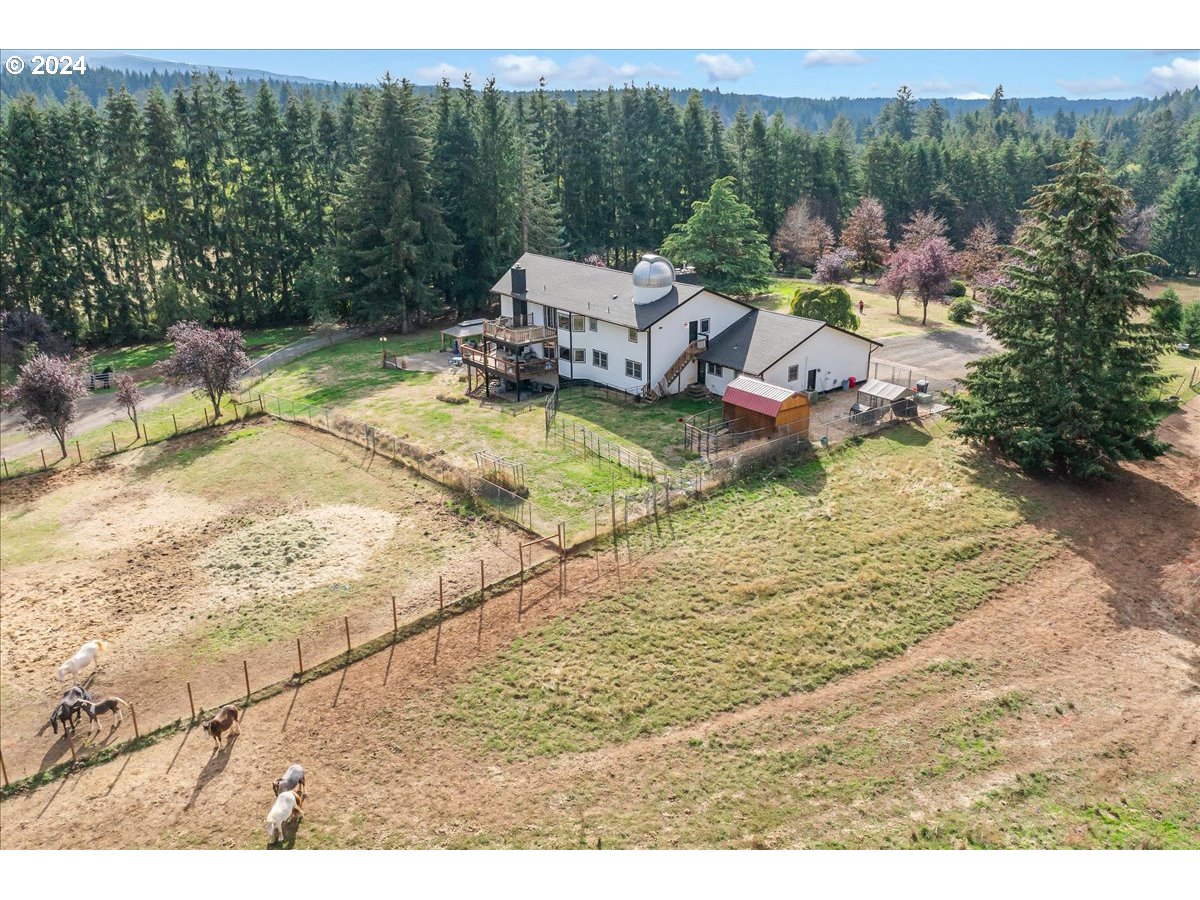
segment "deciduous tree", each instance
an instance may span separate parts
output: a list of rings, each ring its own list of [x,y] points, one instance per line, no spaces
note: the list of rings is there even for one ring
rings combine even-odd
[[[840,328],[853,331],[859,328],[859,318],[853,311],[853,303],[849,292],[843,287],[832,285],[821,287],[800,288],[794,293],[790,308],[793,315],[820,320]]]
[[[124,410],[134,426],[136,435],[138,431],[138,422],[139,408],[144,399],[144,396],[138,385],[130,375],[121,375],[116,378],[116,400],[119,406]]]
[[[842,244],[856,253],[855,266],[865,284],[866,277],[881,270],[891,248],[887,233],[884,210],[879,201],[872,197],[868,196],[863,198],[851,213],[842,234]]]
[[[156,365],[156,370],[171,384],[192,387],[195,395],[207,397],[212,405],[215,419],[221,416],[220,403],[224,396],[234,392],[239,378],[249,365],[244,338],[240,331],[224,328],[206,329],[191,321],[174,325],[168,330],[168,337],[174,344],[172,355]]]
[[[66,456],[66,439],[68,431],[76,416],[78,400],[89,392],[85,383],[86,361],[72,361],[65,357],[52,356],[39,352],[21,366],[16,384],[13,389],[9,407],[23,418],[32,430],[51,433],[59,444],[62,458]]]

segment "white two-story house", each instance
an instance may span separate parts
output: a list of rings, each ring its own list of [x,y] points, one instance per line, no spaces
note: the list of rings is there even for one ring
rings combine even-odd
[[[848,384],[850,379],[865,380],[875,342],[814,320],[763,311],[694,283],[694,275],[678,274],[667,258],[646,254],[631,273],[527,253],[493,287],[501,299],[501,318],[485,323],[482,349],[464,349],[464,363],[487,383],[502,382],[506,389],[523,393],[564,380],[586,380],[652,399],[700,384],[718,395],[740,373],[796,390],[828,390]]]

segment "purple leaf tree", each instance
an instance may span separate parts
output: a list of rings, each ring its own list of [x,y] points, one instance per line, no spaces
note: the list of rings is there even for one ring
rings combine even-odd
[[[50,356],[39,352],[22,366],[8,407],[20,415],[32,430],[51,433],[58,442],[62,458],[67,456],[66,439],[69,428],[76,416],[78,400],[87,395],[88,389],[85,382],[87,365],[85,360],[73,362],[65,357]]]
[[[221,417],[220,402],[225,395],[235,391],[239,377],[249,366],[243,334],[239,331],[225,328],[207,329],[193,322],[184,322],[171,326],[166,335],[175,344],[171,357],[157,364],[156,369],[170,384],[191,387],[197,397],[207,397],[212,404],[215,418]]]
[[[877,287],[884,293],[892,297],[896,304],[896,315],[900,316],[900,299],[909,287],[908,277],[905,271],[905,267],[908,251],[901,249],[895,252],[890,259],[888,267],[877,281]]]
[[[830,284],[839,284],[847,282],[850,278],[857,259],[855,251],[847,247],[840,247],[822,256],[818,262],[814,272],[814,280],[821,283]]]
[[[927,323],[927,311],[930,300],[944,297],[956,269],[956,255],[946,238],[937,237],[931,239],[914,249],[905,252],[902,264],[908,283],[923,307],[922,325]]]
[[[124,410],[134,425],[136,434],[138,430],[138,417],[139,407],[144,400],[144,396],[139,387],[132,377],[128,375],[120,375],[116,380],[116,401]]]

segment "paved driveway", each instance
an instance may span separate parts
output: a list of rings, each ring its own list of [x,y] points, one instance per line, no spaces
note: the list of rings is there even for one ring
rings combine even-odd
[[[998,351],[1001,346],[983,330],[973,328],[961,329],[940,329],[922,334],[882,339],[883,346],[875,351],[871,359],[882,366],[888,364],[910,368],[916,373],[934,379],[953,379],[966,374],[966,364],[970,361]],[[879,377],[887,379],[889,374],[881,371]]]

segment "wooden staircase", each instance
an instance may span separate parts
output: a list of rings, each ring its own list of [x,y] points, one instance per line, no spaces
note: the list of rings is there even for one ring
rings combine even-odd
[[[669,391],[669,385],[697,355],[701,349],[699,340],[690,343],[668,369],[656,387],[646,392],[645,397],[650,402],[658,399]]]

